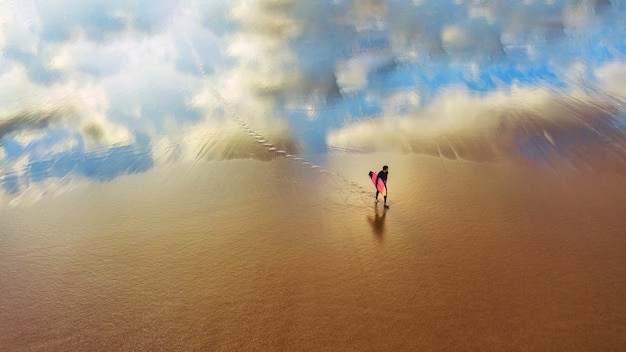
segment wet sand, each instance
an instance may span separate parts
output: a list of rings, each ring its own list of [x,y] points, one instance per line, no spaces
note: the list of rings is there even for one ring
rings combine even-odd
[[[567,163],[533,163],[514,160],[485,163],[455,161],[419,155],[349,154],[334,153],[317,158],[331,173],[284,158],[270,161],[239,160],[199,162],[193,165],[173,165],[102,184],[94,184],[30,206],[5,209],[0,214],[0,351],[391,351],[470,350],[493,351],[619,351],[626,347],[626,177],[618,174],[576,168]],[[375,205],[367,171],[379,169],[382,164],[390,164],[388,212]]]

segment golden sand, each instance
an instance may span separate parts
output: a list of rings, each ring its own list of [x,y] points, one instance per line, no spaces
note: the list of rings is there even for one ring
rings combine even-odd
[[[81,189],[28,206],[3,210],[0,216],[0,351],[427,351],[431,350],[530,351],[621,351],[626,345],[626,180],[623,175],[578,169],[568,164],[504,162],[474,163],[420,156],[330,154],[318,162],[327,168],[315,168],[286,158],[270,161],[235,160],[172,166]],[[389,211],[373,204],[373,189],[366,172],[375,171],[389,163]]]

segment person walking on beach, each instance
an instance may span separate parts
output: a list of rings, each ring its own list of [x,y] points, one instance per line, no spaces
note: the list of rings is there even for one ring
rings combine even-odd
[[[385,190],[386,188],[386,184],[388,176],[388,166],[384,165],[381,171],[377,173],[376,184],[378,183],[378,179],[381,179],[385,185]],[[384,208],[388,209],[389,207],[387,204],[387,195],[385,192],[384,197]],[[380,192],[379,192],[377,188],[375,196],[376,202],[377,204],[378,202],[378,197]]]

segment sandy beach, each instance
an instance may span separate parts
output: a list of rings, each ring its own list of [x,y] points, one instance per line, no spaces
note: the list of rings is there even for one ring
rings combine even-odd
[[[273,160],[200,161],[192,165],[173,165],[103,183],[95,183],[27,207],[6,208],[0,215],[0,350],[13,351],[423,351],[477,350],[486,351],[560,351],[621,350],[626,344],[626,216],[626,180],[623,175],[586,170],[553,163],[529,164],[513,160],[486,164],[417,155],[357,154],[334,153],[320,156],[312,166],[286,157]],[[367,171],[376,170],[384,163],[389,164],[389,211],[375,205]]]
[[[626,351],[626,20],[626,0],[489,1],[275,0],[98,1],[92,0],[34,1],[0,1],[0,352],[316,351],[494,351],[565,352]],[[388,209],[374,200],[375,189],[367,173],[380,170],[389,165]]]

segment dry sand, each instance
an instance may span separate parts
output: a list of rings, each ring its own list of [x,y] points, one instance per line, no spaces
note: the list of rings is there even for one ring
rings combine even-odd
[[[271,161],[236,160],[171,166],[81,189],[28,206],[3,210],[0,216],[0,351],[427,351],[431,350],[530,351],[618,351],[626,347],[626,179],[623,175],[575,168],[568,164],[509,161],[475,163],[412,155],[328,154],[317,160],[332,173],[283,158]],[[366,175],[370,169],[377,171],[384,164],[390,164],[388,212],[373,204],[373,188]]]

